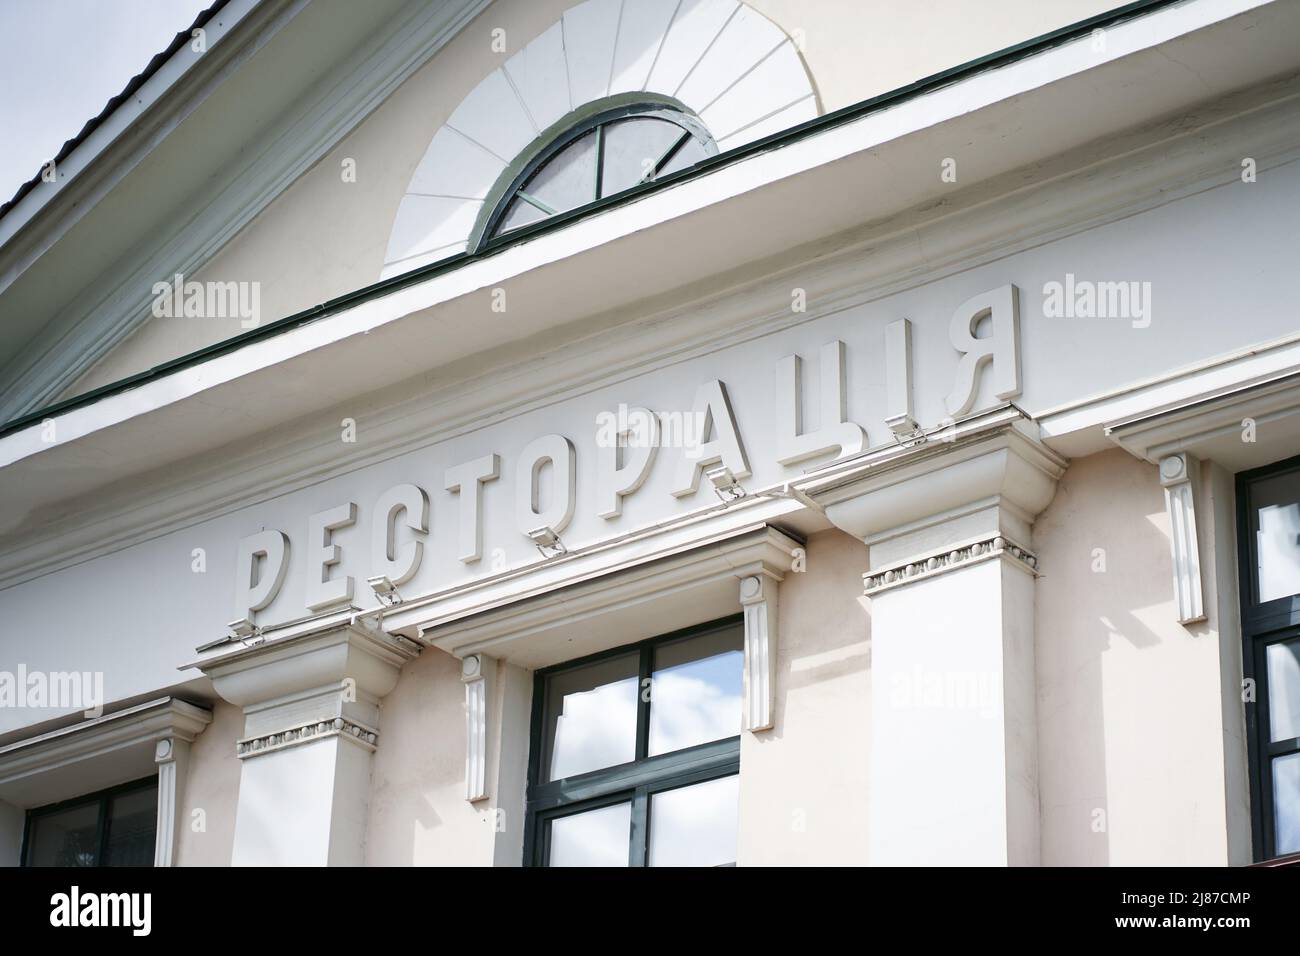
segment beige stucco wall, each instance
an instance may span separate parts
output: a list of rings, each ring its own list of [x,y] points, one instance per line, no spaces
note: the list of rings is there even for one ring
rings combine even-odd
[[[864,865],[867,861],[867,792],[871,713],[869,616],[861,599],[861,574],[867,567],[867,549],[861,542],[838,530],[813,535],[807,543],[807,572],[788,574],[780,586],[775,725],[771,731],[742,735],[738,865]]]
[[[433,135],[477,82],[560,18],[569,0],[497,0],[325,157],[282,194],[212,260],[187,280],[259,282],[262,323],[279,319],[377,281],[399,201]],[[803,44],[805,60],[826,112],[837,109],[1118,6],[1111,0],[999,0],[995,14],[973,13],[971,0],[752,0],[753,5]],[[237,319],[152,318],[66,392],[74,396],[242,332]],[[493,29],[505,29],[508,49],[500,54],[490,48]],[[356,160],[356,182],[342,182],[342,160]]]
[[[1232,698],[1239,634],[1229,620],[1221,639],[1219,622],[1236,597],[1229,593],[1235,568],[1225,563],[1232,526],[1223,527],[1231,483],[1207,481],[1199,513],[1208,621],[1180,626],[1173,603],[1169,524],[1155,467],[1116,450],[1074,461],[1061,481],[1055,498],[1034,527],[1034,540],[1043,574],[1037,583],[1036,618],[1042,862],[1048,865],[1218,865],[1241,861],[1241,753],[1231,745],[1241,734],[1241,711]],[[1216,576],[1228,584],[1223,593],[1215,585]]]
[[[244,717],[241,708],[219,700],[212,708],[213,721],[192,743],[186,792],[177,814],[181,827],[176,850],[177,866],[229,866],[231,862],[240,779],[240,762],[236,756],[236,741],[243,735]],[[203,831],[195,831],[195,810],[202,810]]]
[[[789,575],[780,590],[781,618],[774,730],[742,737],[738,861],[743,865],[853,864],[866,861],[866,778],[869,755],[870,670],[867,613],[858,599],[867,549],[849,536],[835,530],[814,536],[807,544],[808,572]],[[465,737],[464,695],[458,660],[431,648],[403,669],[398,685],[383,701],[382,742],[374,757],[366,852],[367,865],[517,865],[521,860],[523,769],[527,754],[531,673],[501,665],[491,705],[488,776],[490,799],[470,805],[464,798]]]
[[[437,649],[428,649],[403,668],[397,687],[382,701],[381,744],[374,756],[365,853],[366,865],[469,866],[520,865],[522,852],[523,769],[527,754],[529,675],[517,668],[499,665],[489,710],[488,790],[492,798],[470,804],[465,798],[466,727],[464,691],[459,660]],[[503,746],[501,734],[510,736]]]

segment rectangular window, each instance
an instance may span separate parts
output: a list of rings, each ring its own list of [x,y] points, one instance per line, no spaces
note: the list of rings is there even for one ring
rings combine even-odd
[[[1246,702],[1255,857],[1261,860],[1300,852],[1300,457],[1237,475],[1240,576],[1242,598],[1243,672],[1248,682]]]
[[[22,859],[25,866],[113,867],[152,866],[154,861],[157,808],[157,777],[143,780],[45,807],[28,811]]]
[[[714,866],[735,864],[743,665],[743,618],[731,618],[539,671],[536,677],[525,845],[526,863],[545,866]]]

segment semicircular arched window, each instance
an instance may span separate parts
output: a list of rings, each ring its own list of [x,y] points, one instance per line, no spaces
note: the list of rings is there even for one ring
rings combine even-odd
[[[655,104],[622,108],[598,114],[564,132],[533,157],[513,179],[486,224],[483,235],[486,240],[613,195],[689,167],[718,151],[713,139],[698,119],[673,107]]]

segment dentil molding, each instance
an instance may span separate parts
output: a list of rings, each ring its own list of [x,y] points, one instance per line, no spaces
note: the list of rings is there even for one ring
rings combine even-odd
[[[1000,535],[992,535],[963,546],[938,551],[863,574],[865,595],[870,596],[989,560],[1005,559],[1036,576],[1038,572],[1038,559],[1032,552]]]
[[[242,738],[237,741],[236,751],[238,759],[244,759],[331,737],[340,737],[371,752],[375,751],[378,741],[378,730],[364,724],[340,717],[327,721],[310,721],[278,732]]]

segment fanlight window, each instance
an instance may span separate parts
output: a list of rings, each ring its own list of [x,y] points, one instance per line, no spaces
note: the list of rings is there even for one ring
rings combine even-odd
[[[700,122],[671,107],[645,106],[622,109],[599,115],[565,133],[534,158],[514,180],[490,219],[484,234],[489,239],[607,197],[686,168],[717,152],[717,147]]]

